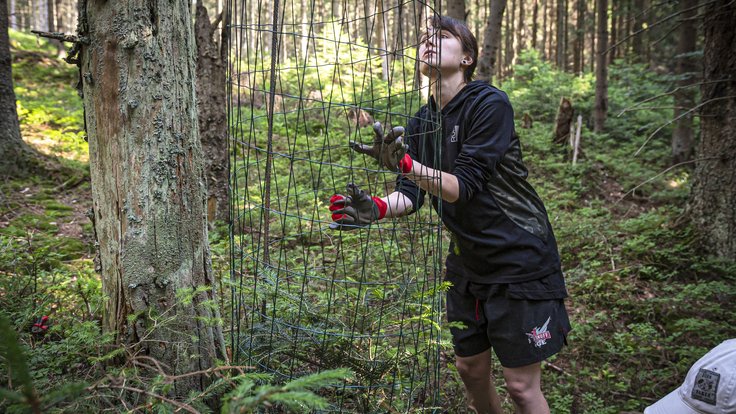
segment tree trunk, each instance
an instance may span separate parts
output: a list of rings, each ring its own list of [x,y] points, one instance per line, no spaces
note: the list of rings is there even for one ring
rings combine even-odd
[[[103,318],[103,329],[115,333],[118,341],[133,344],[176,374],[201,370],[213,366],[216,358],[224,358],[224,342],[217,308],[212,308],[216,296],[207,237],[206,196],[202,150],[197,127],[197,109],[195,93],[195,43],[188,2],[158,0],[98,1],[82,0],[78,35],[90,39],[80,52],[86,125],[90,149],[90,169],[95,228],[99,245],[103,290],[106,300]],[[189,376],[174,383],[172,394],[182,397],[207,385],[203,376]]]
[[[514,18],[516,10],[516,4],[517,0],[511,0],[511,8],[506,15],[505,45],[504,52],[503,77],[507,77],[510,76],[515,55],[514,44]]]
[[[501,41],[501,29],[506,2],[506,0],[491,0],[491,4],[490,11],[484,33],[483,46],[480,53],[477,69],[479,79],[487,80],[492,83],[493,74],[496,69],[498,51]]]
[[[617,41],[618,37],[618,33],[620,8],[620,2],[612,1],[611,6],[611,20],[610,41],[610,45],[615,45]],[[613,63],[616,57],[617,52],[617,48],[614,46],[610,46],[612,47],[607,56],[609,65]]]
[[[543,0],[543,9],[542,38],[541,53],[543,61],[549,59],[549,55],[547,52],[547,46],[549,33],[548,20],[548,8],[547,4],[549,0]]]
[[[388,53],[387,36],[387,23],[384,8],[383,0],[377,0],[377,10],[374,18],[376,21],[376,37],[377,47],[381,59],[382,67],[382,76],[383,80],[388,80],[390,75],[390,54]]]
[[[467,14],[465,6],[465,0],[446,0],[446,15],[454,18],[461,21],[465,21]]]
[[[564,0],[557,0],[556,5],[556,50],[555,54],[556,58],[555,60],[557,68],[564,71],[565,69],[564,46],[564,38],[565,40],[564,31],[564,16],[565,12],[564,5]]]
[[[646,61],[644,46],[644,39],[646,35],[646,32],[641,32],[632,37],[632,49],[634,62],[640,63]],[[645,21],[644,6],[644,0],[634,0],[634,6],[632,12],[634,16],[634,24],[633,31],[638,32],[643,29]]]
[[[537,49],[538,22],[539,0],[534,0],[533,8],[532,37],[531,35],[532,47],[533,49]]]
[[[594,114],[594,132],[603,132],[607,115],[607,109],[608,101],[607,94],[608,84],[607,80],[608,64],[605,51],[608,49],[608,0],[597,0],[597,20],[598,38],[596,62],[596,84]]]
[[[695,105],[695,92],[692,87],[687,88],[695,79],[696,66],[692,54],[696,49],[697,33],[693,19],[697,12],[697,0],[684,0],[680,1],[681,18],[682,22],[679,28],[679,38],[677,48],[677,64],[676,71],[679,79],[677,84],[681,89],[676,90],[674,97],[675,108],[674,113],[674,119],[681,117],[675,124],[672,139],[672,163],[676,164],[691,160],[693,155],[694,143],[693,118],[691,110]]]
[[[707,5],[704,16],[704,81],[701,89],[703,104],[701,111],[701,137],[698,154],[699,161],[696,165],[690,203],[693,221],[701,237],[705,250],[713,255],[732,261],[736,259],[736,79],[733,75],[736,71],[736,30],[732,27],[736,21],[736,3],[724,0]]]
[[[519,7],[519,18],[516,31],[518,36],[517,39],[517,48],[516,46],[517,53],[521,53],[526,47],[526,34],[525,11],[525,2],[520,0]]]
[[[207,204],[207,212],[208,222],[212,223],[216,219],[226,221],[229,215],[228,192],[228,175],[226,94],[227,36],[227,17],[222,24],[223,29],[218,32],[217,27],[211,23],[206,7],[200,2],[197,6],[195,21],[195,33],[197,45],[197,89],[199,133],[205,158],[205,173],[208,193]]]
[[[12,77],[12,65],[8,29],[8,5],[6,0],[0,0],[0,177],[4,178],[13,177],[21,177],[32,171],[35,167],[33,152],[25,143],[21,137]]]
[[[548,45],[547,49],[548,49],[547,55],[549,61],[556,64],[557,60],[556,50],[557,46],[555,35],[556,35],[556,12],[557,14],[556,1],[554,0],[548,0],[549,6],[548,4],[549,14],[548,18],[549,22]]]
[[[585,19],[586,9],[584,0],[577,0],[576,6],[576,14],[577,18],[576,27],[576,31],[574,47],[574,72],[577,74],[581,74],[584,70],[584,59],[585,37]]]
[[[617,29],[617,42],[625,39],[628,34],[627,29],[627,20],[631,20],[628,17],[631,12],[632,4],[630,0],[627,0],[622,2],[619,6],[620,11],[619,14],[619,21]],[[616,49],[616,58],[620,59],[624,59],[627,57],[628,51],[626,46],[626,42],[622,42]]]
[[[590,15],[590,69],[593,73],[595,69],[595,64],[597,60],[596,49],[596,33],[597,25],[596,27],[597,11],[597,0],[592,0],[593,5],[592,12]]]
[[[47,31],[51,32],[55,32],[54,11],[54,0],[47,0],[46,2],[47,20]]]

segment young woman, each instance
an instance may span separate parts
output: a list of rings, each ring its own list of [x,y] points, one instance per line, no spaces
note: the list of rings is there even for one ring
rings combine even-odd
[[[466,25],[450,17],[435,17],[419,45],[420,71],[436,85],[430,100],[407,125],[406,144],[403,137],[404,128],[395,127],[385,137],[379,123],[375,125],[376,139],[373,146],[353,144],[353,149],[376,158],[383,167],[400,172],[395,191],[384,198],[372,197],[351,183],[346,195],[333,195],[330,208],[335,227],[346,229],[369,225],[374,221],[411,213],[423,205],[425,194],[429,193],[433,206],[442,212],[442,221],[453,236],[446,262],[446,278],[454,284],[447,295],[447,320],[462,322],[465,328],[451,328],[456,357],[456,365],[466,388],[469,408],[478,413],[501,413],[501,405],[491,377],[491,348],[502,365],[507,389],[519,413],[549,413],[549,407],[541,391],[541,362],[561,350],[570,326],[563,300],[567,295],[555,239],[543,203],[526,180],[527,171],[522,161],[519,141],[514,129],[513,110],[506,94],[483,81],[471,81],[478,57],[477,41]],[[441,120],[442,139],[434,139],[432,127]]]

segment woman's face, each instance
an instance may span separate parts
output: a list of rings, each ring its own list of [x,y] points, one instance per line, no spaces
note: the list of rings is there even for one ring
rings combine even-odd
[[[427,31],[421,36],[420,40],[418,56],[420,63],[419,68],[421,73],[426,76],[429,76],[431,69],[437,70],[444,75],[457,71],[463,72],[462,61],[468,59],[467,55],[463,52],[462,45],[459,39],[450,32],[446,30],[440,30],[429,27]]]

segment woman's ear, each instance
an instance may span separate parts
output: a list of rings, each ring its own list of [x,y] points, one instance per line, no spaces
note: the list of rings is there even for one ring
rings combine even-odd
[[[473,59],[472,58],[468,56],[464,56],[461,62],[464,65],[471,65],[473,61]]]

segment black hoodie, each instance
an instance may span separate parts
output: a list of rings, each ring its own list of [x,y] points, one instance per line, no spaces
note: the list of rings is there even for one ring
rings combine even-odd
[[[556,273],[561,274],[557,246],[543,203],[526,179],[528,172],[522,161],[519,139],[514,130],[513,109],[505,93],[483,81],[475,81],[468,84],[439,112],[433,98],[409,121],[405,132],[411,158],[427,166],[453,174],[457,177],[459,185],[459,199],[452,204],[432,195],[430,200],[453,237],[446,263],[448,272],[481,283],[516,283],[539,279]],[[411,199],[415,210],[423,205],[425,193],[415,183],[404,177],[398,177],[396,189]]]

